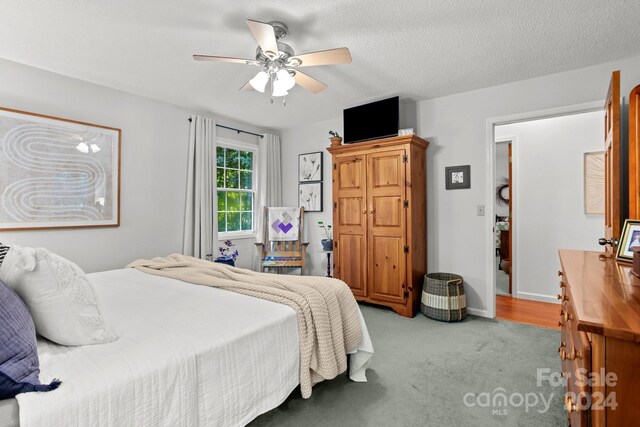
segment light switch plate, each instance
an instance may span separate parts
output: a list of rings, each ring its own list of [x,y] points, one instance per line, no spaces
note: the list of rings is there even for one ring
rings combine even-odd
[[[477,216],[484,216],[485,214],[485,206],[483,205],[478,205],[477,208]]]

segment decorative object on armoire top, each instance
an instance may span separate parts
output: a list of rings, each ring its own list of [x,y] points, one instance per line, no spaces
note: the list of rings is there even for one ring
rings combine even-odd
[[[331,232],[332,226],[329,224],[325,225],[323,221],[318,221],[318,226],[323,229],[324,233],[325,233],[326,239],[322,239],[321,242],[324,251],[332,251],[333,249],[333,237],[332,230]]]
[[[356,300],[390,307],[399,314],[408,317],[413,317],[419,309],[423,278],[426,272],[426,152],[428,142],[414,135],[407,135],[373,140],[327,148],[332,155],[332,196],[334,251],[334,277],[341,279],[349,286]]]
[[[312,153],[299,154],[299,163],[298,168],[299,178],[299,182],[318,182],[323,180],[323,152],[314,152]]]
[[[343,138],[340,136],[338,132],[334,131],[329,131],[329,133],[332,137],[330,139],[332,148],[334,146],[340,146],[342,143]]]
[[[617,261],[630,262],[633,260],[633,247],[640,247],[640,220],[627,219],[624,224],[620,241],[617,250]]]
[[[461,189],[469,189],[471,184],[470,181],[470,165],[464,165],[462,166],[455,166],[445,167],[446,190]]]
[[[322,182],[312,182],[310,183],[299,183],[299,207],[304,208],[305,212],[323,212],[323,199]]]
[[[238,250],[231,250],[236,245],[230,240],[225,240],[222,246],[219,247],[219,254],[215,261],[215,262],[220,263],[227,264],[235,267],[235,262],[239,254]]]
[[[510,184],[507,178],[503,178],[503,183],[496,187],[496,201],[498,205],[503,206],[509,206],[509,188]]]
[[[592,152],[584,153],[584,204],[585,214],[604,214],[605,202],[604,194],[605,188],[605,178],[604,151]]]
[[[404,129],[399,129],[398,134],[399,136],[414,135],[415,133],[413,128],[406,128]]]
[[[121,130],[109,127],[0,107],[0,152],[5,153],[0,158],[0,230],[11,230],[119,226],[120,150]]]
[[[459,275],[447,273],[430,273],[425,275],[421,303],[421,312],[426,316],[436,320],[450,322],[463,320],[466,316],[466,299],[463,282],[463,278]]]

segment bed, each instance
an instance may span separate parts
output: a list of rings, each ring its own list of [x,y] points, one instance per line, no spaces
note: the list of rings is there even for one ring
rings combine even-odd
[[[64,382],[59,389],[49,393],[24,393],[14,399],[0,402],[0,426],[62,426],[88,424],[99,426],[114,425],[153,426],[157,425],[188,426],[204,425],[241,426],[282,403],[299,384],[299,341],[295,311],[288,306],[219,289],[188,284],[170,278],[148,275],[133,268],[90,274],[101,303],[103,315],[121,336],[114,343],[77,347],[63,347],[40,338],[38,345],[41,367],[41,380],[46,383],[56,376]],[[362,338],[357,350],[350,357],[350,377],[361,382],[373,348],[361,314]]]

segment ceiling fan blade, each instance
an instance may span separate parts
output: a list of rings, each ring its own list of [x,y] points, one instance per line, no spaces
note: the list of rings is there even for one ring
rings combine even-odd
[[[304,54],[295,56],[289,61],[290,63],[296,59],[301,62],[299,67],[324,65],[341,64],[351,63],[352,59],[348,48],[345,47],[341,48],[332,49]]]
[[[246,84],[242,86],[239,90],[242,91],[251,91],[255,90],[251,84],[249,83],[251,82],[247,82]]]
[[[278,52],[277,40],[273,26],[269,24],[253,20],[248,19],[247,23],[255,39],[266,56],[271,57],[277,56]]]
[[[313,93],[317,93],[327,88],[327,85],[297,70],[294,77],[296,82],[296,83],[305,89]]]
[[[248,59],[235,58],[231,57],[216,56],[204,55],[193,55],[193,59],[199,61],[213,61],[233,63],[253,65],[257,65],[257,61]]]

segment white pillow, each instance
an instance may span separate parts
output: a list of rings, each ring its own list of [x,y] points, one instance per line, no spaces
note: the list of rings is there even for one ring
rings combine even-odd
[[[0,279],[19,294],[30,310],[38,334],[56,343],[68,346],[76,346],[111,342],[119,337],[108,329],[101,314],[94,288],[83,271],[75,264],[42,248],[37,249],[17,246],[11,246],[0,266]]]

